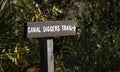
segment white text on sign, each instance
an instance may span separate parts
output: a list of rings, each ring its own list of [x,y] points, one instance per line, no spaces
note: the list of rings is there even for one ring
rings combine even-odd
[[[71,30],[75,31],[76,30],[75,26],[67,25],[61,25],[61,27],[58,25],[54,25],[52,26],[43,26],[42,28],[40,27],[28,27],[28,33],[35,33],[48,32],[53,32],[66,31],[73,31]]]

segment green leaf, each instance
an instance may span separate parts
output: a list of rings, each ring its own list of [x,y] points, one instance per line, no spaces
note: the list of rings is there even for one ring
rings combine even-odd
[[[7,0],[2,0],[0,4],[1,8],[0,7],[0,11],[1,13],[6,6],[6,4]]]

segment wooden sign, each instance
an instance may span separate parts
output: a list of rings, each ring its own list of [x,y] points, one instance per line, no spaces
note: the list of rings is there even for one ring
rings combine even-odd
[[[75,23],[76,22],[69,20],[65,21],[49,21],[35,22],[27,22],[27,24],[25,25],[27,25],[25,29],[27,38],[34,38],[43,37],[47,37],[62,36],[75,35],[76,34],[76,30]]]
[[[45,37],[49,37],[60,36],[65,36],[74,35],[76,34],[76,30],[75,23],[76,22],[69,20],[65,21],[49,21],[33,22],[27,22],[27,24],[25,24],[25,30],[24,28],[25,32],[25,36],[28,38],[38,38],[39,43],[41,44],[40,47],[41,51],[40,49],[41,53],[40,51],[41,59],[40,57],[41,61],[40,59],[41,63],[41,67],[40,72],[54,72],[54,62],[53,47],[53,39],[46,38]],[[45,38],[39,38],[42,37],[43,37]]]

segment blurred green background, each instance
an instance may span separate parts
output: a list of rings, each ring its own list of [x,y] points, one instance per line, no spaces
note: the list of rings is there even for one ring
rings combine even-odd
[[[46,21],[67,20],[74,20],[76,23],[77,32],[75,36],[59,37],[54,37],[54,44],[55,66],[55,72],[120,72],[120,1],[118,0],[38,0],[40,1],[35,0],[40,4],[36,4],[34,0],[0,0],[0,72],[22,72],[30,67],[34,67],[40,69],[39,64],[40,66],[40,52],[39,45],[37,39],[30,39],[24,38],[24,23],[28,22],[37,21]]]

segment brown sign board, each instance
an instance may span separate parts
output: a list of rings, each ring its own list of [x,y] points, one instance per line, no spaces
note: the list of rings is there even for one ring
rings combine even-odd
[[[75,22],[71,20],[66,20],[68,21],[48,21],[34,22],[26,22],[28,23],[24,25],[27,25],[25,26],[26,36],[28,38],[32,38],[47,37],[61,36],[65,36],[74,35],[76,34],[76,31]]]

